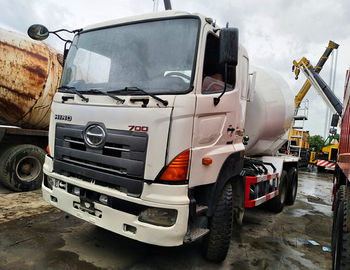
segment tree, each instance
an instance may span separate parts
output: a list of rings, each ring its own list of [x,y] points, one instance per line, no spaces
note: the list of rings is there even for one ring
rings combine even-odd
[[[322,151],[321,150],[324,146],[324,141],[322,136],[319,135],[315,135],[310,137],[310,147],[311,149],[314,148],[316,152]]]

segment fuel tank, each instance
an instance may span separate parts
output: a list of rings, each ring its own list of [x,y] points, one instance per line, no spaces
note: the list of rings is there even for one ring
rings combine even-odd
[[[63,56],[45,43],[32,40],[24,35],[6,30],[0,28],[0,119],[6,123],[16,125],[24,128],[41,129],[47,129],[49,124],[50,109],[53,97],[58,86],[62,70]]]
[[[255,86],[249,100],[247,103],[245,129],[245,135],[249,135],[249,140],[246,149],[246,155],[250,156],[259,155],[271,155],[276,154],[279,148],[285,143],[288,138],[288,129],[290,128],[295,108],[294,101],[294,96],[288,85],[280,75],[274,71],[257,67],[253,67],[250,71],[256,71],[256,77]]]

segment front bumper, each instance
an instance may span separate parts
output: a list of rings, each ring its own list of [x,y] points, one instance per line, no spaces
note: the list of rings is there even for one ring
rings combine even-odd
[[[144,184],[143,192],[140,198],[131,197],[117,190],[81,180],[72,177],[68,177],[52,172],[52,159],[46,156],[44,167],[44,174],[53,178],[86,190],[97,192],[129,203],[147,207],[174,209],[177,211],[177,218],[175,224],[170,227],[165,227],[151,224],[139,221],[137,215],[118,210],[98,202],[94,202],[94,207],[99,214],[95,215],[76,207],[77,203],[80,203],[80,197],[68,192],[67,188],[53,186],[52,190],[43,184],[42,188],[43,198],[49,203],[65,212],[101,227],[124,236],[146,243],[161,246],[178,246],[183,244],[184,238],[187,230],[189,211],[189,202],[187,194],[188,189],[187,185],[179,186],[173,185],[151,184]]]

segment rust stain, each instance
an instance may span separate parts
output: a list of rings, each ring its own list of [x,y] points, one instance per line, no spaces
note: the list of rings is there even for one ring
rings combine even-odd
[[[8,100],[1,97],[0,98],[0,108],[2,108],[1,112],[2,111],[7,113],[7,115],[11,115],[12,118],[18,120],[20,120],[17,118],[22,118],[25,112],[24,112],[23,108],[19,106],[20,104],[16,105],[18,104],[9,103]]]
[[[57,54],[57,59],[61,66],[63,67],[64,62],[64,58],[62,54]]]
[[[7,123],[15,124],[21,127],[27,127],[39,129],[47,128],[49,121],[50,107],[59,82],[62,69],[62,56],[49,46],[42,43],[33,42],[25,37],[0,28],[0,118],[4,119]]]
[[[23,65],[23,69],[24,68],[30,72],[35,74],[39,76],[40,78],[45,79],[47,76],[47,72],[44,70],[39,66],[38,65],[34,66]]]
[[[4,42],[0,41],[0,45],[7,46],[15,50],[18,50],[27,54],[28,54],[33,57],[39,60],[47,62],[48,60],[48,58],[38,53],[29,51],[22,48],[20,48],[11,44]]]
[[[35,95],[28,93],[19,92],[18,90],[14,89],[12,89],[4,85],[1,85],[0,83],[0,88],[3,88],[16,95],[26,99],[35,99],[36,97]],[[7,102],[8,104],[8,101]]]

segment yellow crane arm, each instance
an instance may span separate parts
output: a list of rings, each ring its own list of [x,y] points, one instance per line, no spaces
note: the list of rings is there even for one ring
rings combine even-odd
[[[329,56],[333,50],[338,48],[339,46],[338,44],[332,41],[329,41],[329,43],[325,51],[314,68],[315,72],[319,73],[323,67]],[[296,109],[299,109],[301,103],[311,86],[311,84],[307,79],[305,82],[298,93],[295,97],[294,102],[295,100]],[[298,63],[294,60],[293,64],[295,62],[294,66],[300,66],[301,62],[304,62],[304,64],[309,65],[308,61],[304,58],[302,58]],[[298,76],[300,71],[299,69],[295,69],[296,78]]]

